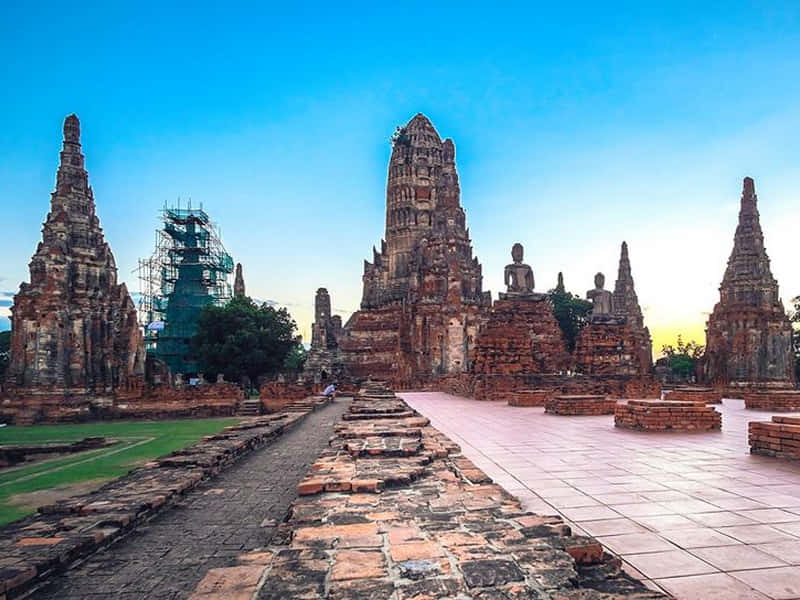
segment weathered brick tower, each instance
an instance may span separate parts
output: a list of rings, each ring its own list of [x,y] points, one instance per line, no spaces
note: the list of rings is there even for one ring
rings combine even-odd
[[[342,373],[342,366],[339,351],[339,340],[342,334],[342,324],[341,317],[332,313],[330,296],[326,288],[318,288],[315,297],[315,320],[312,326],[312,335],[311,344],[304,369],[304,374],[307,379],[322,382],[340,377]]]
[[[489,293],[483,293],[481,265],[473,255],[464,211],[460,204],[460,191],[455,162],[455,147],[451,139],[442,140],[426,116],[418,114],[395,135],[388,171],[385,238],[379,252],[373,248],[373,261],[364,263],[362,309],[355,313],[346,326],[341,344],[342,358],[349,373],[354,376],[372,376],[389,379],[398,385],[427,381],[439,375],[466,371],[478,326],[490,305]]]
[[[70,115],[64,122],[64,138],[57,175],[56,188],[51,197],[51,207],[42,230],[42,238],[30,262],[30,283],[22,283],[12,308],[11,360],[7,380],[10,390],[23,394],[64,394],[73,395],[102,394],[139,385],[144,373],[144,349],[134,306],[125,284],[118,284],[115,261],[99,223],[80,145],[80,124],[76,115]]]
[[[769,259],[766,252],[761,228],[753,179],[748,177],[744,179],[739,220],[734,239],[734,244],[720,288],[720,301],[716,304],[707,324],[706,375],[710,383],[733,388],[766,387],[771,388],[791,387],[794,383],[794,370],[792,348],[792,328],[779,297],[778,284],[771,272]]]

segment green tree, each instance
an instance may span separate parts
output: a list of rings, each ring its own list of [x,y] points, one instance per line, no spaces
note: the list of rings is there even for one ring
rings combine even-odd
[[[565,290],[562,273],[559,273],[557,287],[548,291],[548,296],[553,306],[554,315],[562,331],[568,351],[573,352],[575,348],[580,331],[586,325],[588,315],[592,308],[592,303]]]
[[[205,306],[199,317],[197,329],[192,345],[203,373],[208,377],[222,373],[230,381],[240,381],[244,375],[254,384],[260,376],[273,375],[282,369],[289,354],[296,345],[296,324],[285,308],[276,309],[265,304],[259,305],[248,297],[234,297],[226,306]]]
[[[800,296],[797,296],[792,299],[793,309],[789,315],[793,325],[793,348],[795,359],[795,369],[797,381],[800,381]]]
[[[10,361],[10,349],[11,331],[0,332],[0,383],[2,381]]]
[[[698,362],[704,357],[705,347],[693,340],[687,343],[683,342],[681,334],[678,334],[676,345],[668,344],[662,345],[662,352],[668,359],[668,366],[674,373],[688,380],[694,375]]]
[[[289,352],[284,362],[284,369],[291,372],[299,372],[303,370],[307,357],[307,351],[303,346],[299,339],[297,339],[295,344]]]

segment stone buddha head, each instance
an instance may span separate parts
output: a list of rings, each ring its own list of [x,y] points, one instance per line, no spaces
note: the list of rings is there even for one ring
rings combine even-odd
[[[605,278],[604,274],[601,272],[596,273],[596,274],[594,278],[594,282],[596,287],[596,289],[602,289],[604,288]]]
[[[512,246],[511,253],[512,259],[515,264],[521,264],[523,260],[524,254],[524,249],[521,243],[516,243]]]

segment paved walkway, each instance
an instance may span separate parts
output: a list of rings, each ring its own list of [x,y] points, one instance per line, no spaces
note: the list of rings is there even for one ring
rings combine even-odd
[[[234,565],[238,555],[267,544],[275,530],[275,524],[284,518],[290,504],[296,498],[296,486],[325,447],[336,423],[346,409],[347,401],[340,400],[309,415],[297,427],[191,492],[180,505],[162,513],[124,539],[92,557],[84,564],[63,574],[31,597],[38,599],[176,599],[188,597],[209,569]]]
[[[745,410],[742,401],[727,400],[718,408],[723,414],[723,431],[706,433],[646,433],[615,429],[612,416],[576,417],[545,415],[542,408],[523,408],[459,398],[441,393],[402,393],[404,400],[432,420],[432,424],[462,446],[463,453],[497,482],[522,500],[526,509],[545,514],[560,513],[576,530],[597,537],[608,549],[622,557],[631,573],[685,600],[800,599],[800,463],[750,455],[747,440],[747,421],[769,419],[770,413]]]

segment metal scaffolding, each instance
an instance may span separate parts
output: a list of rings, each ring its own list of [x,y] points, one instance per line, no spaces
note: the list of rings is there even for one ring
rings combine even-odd
[[[144,327],[146,344],[148,353],[165,362],[173,373],[196,374],[199,367],[191,353],[190,342],[196,331],[197,320],[202,309],[209,304],[222,305],[232,297],[229,278],[234,268],[233,261],[222,244],[218,229],[203,209],[192,209],[191,202],[187,208],[164,207],[161,213],[162,227],[156,231],[155,250],[149,258],[139,260],[138,272],[140,284],[139,316]]]

